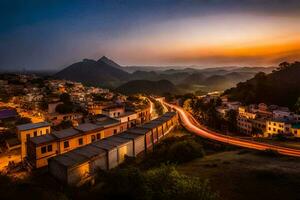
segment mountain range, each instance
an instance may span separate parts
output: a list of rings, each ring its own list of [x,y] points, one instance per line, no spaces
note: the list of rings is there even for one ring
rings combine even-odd
[[[103,56],[98,60],[84,59],[65,68],[54,75],[55,78],[63,79],[81,82],[85,84],[109,88],[113,89],[118,88],[123,88],[130,85],[136,91],[139,86],[133,87],[134,84],[140,84],[141,80],[153,82],[146,82],[155,86],[155,82],[162,80],[168,80],[160,83],[163,84],[168,84],[171,88],[170,83],[177,88],[174,92],[194,92],[198,90],[206,91],[219,90],[224,90],[233,87],[238,83],[253,77],[258,72],[270,73],[275,68],[269,67],[230,67],[208,68],[201,69],[176,67],[172,68],[168,67],[123,67],[107,57]],[[145,87],[141,87],[140,91],[142,92]],[[125,85],[130,81],[130,84]]]

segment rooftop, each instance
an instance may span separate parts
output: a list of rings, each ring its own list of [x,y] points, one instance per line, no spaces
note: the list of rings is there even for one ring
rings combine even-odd
[[[56,137],[60,139],[65,138],[76,135],[80,133],[81,132],[73,128],[67,128],[69,129],[64,129],[59,131],[55,131],[51,133]]]
[[[98,147],[102,149],[108,150],[108,151],[112,150],[116,148],[114,145],[109,144],[106,142],[104,141],[106,140],[100,140],[95,142],[94,142],[90,144],[90,145]]]
[[[29,130],[34,129],[45,127],[49,126],[51,125],[47,122],[40,122],[38,123],[30,123],[17,126],[17,129],[21,131]]]
[[[57,140],[56,139],[56,137],[54,135],[50,134],[46,134],[44,135],[43,135],[35,137],[30,138],[30,141],[37,145],[50,142],[53,141]]]
[[[121,138],[133,139],[137,139],[138,138],[143,137],[143,135],[131,133],[126,131],[126,132],[116,135]]]
[[[55,160],[57,162],[62,165],[66,167],[72,167],[80,164],[83,163],[89,159],[85,156],[78,154],[73,151],[70,151],[64,154],[59,155],[52,158],[51,159]]]
[[[297,124],[292,124],[292,128],[296,129],[300,129],[300,124],[299,123]]]
[[[127,130],[126,132],[129,133],[138,134],[142,134],[143,135],[149,132],[148,128],[143,126],[139,127],[132,128]]]
[[[84,124],[79,124],[75,129],[85,132],[90,131],[101,128],[101,126],[91,123],[82,123]]]
[[[10,147],[20,145],[21,144],[18,138],[11,138],[4,141],[10,146]]]
[[[18,114],[15,110],[11,109],[2,109],[4,110],[0,110],[0,120],[9,118],[16,117]]]
[[[97,126],[105,128],[110,126],[115,125],[121,123],[117,120],[112,118],[107,118],[107,119],[100,121],[95,122],[95,123]]]

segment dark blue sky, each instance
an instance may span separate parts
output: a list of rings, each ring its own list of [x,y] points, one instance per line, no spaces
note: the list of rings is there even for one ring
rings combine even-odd
[[[262,35],[266,34],[273,28],[279,33],[279,28],[274,26],[277,22],[282,26],[291,26],[292,35],[297,34],[298,29],[294,30],[292,22],[299,20],[300,10],[300,2],[296,0],[281,1],[277,0],[242,0],[238,1],[230,0],[134,0],[43,0],[2,0],[0,4],[1,25],[0,30],[0,69],[58,69],[85,58],[91,58],[96,59],[105,55],[124,65],[158,65],[179,64],[220,65],[233,64],[231,56],[230,51],[224,52],[217,52],[211,51],[209,55],[203,54],[203,49],[215,47],[214,38],[207,36],[211,33],[204,30],[218,32],[218,26],[222,35],[215,35],[216,39],[225,43],[216,48],[223,49],[227,45],[228,37],[222,38],[227,34],[232,35],[227,31],[239,27],[245,28],[242,24],[251,23],[254,31],[256,21],[262,26],[267,25],[269,29],[262,32],[259,39],[264,39]],[[235,44],[250,43],[255,34],[249,35],[235,31],[231,34],[236,38],[250,37],[249,41],[239,39]],[[241,64],[252,64],[251,57],[241,61]],[[222,18],[227,27],[222,26]],[[257,60],[261,54],[252,58]],[[194,40],[197,45],[191,46]],[[284,57],[291,57],[285,53]],[[261,22],[260,17],[265,20]],[[199,38],[203,38],[200,42]]]

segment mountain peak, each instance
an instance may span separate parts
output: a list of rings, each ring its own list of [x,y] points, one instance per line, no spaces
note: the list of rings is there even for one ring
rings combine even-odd
[[[116,63],[112,60],[111,60],[105,56],[103,56],[96,62],[101,62],[116,68],[121,69],[123,68],[118,64]]]

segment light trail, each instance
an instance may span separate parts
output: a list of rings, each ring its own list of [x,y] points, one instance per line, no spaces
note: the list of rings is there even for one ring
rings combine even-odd
[[[200,125],[195,118],[185,111],[181,107],[170,104],[169,104],[165,102],[162,103],[176,110],[179,114],[181,121],[182,125],[188,130],[202,137],[206,138],[220,142],[251,149],[260,150],[264,151],[265,150],[271,150],[276,151],[281,154],[286,155],[297,157],[300,157],[300,150],[275,145],[271,145],[266,143],[252,141],[238,138],[230,136],[223,135],[211,130],[207,129],[207,128]]]

